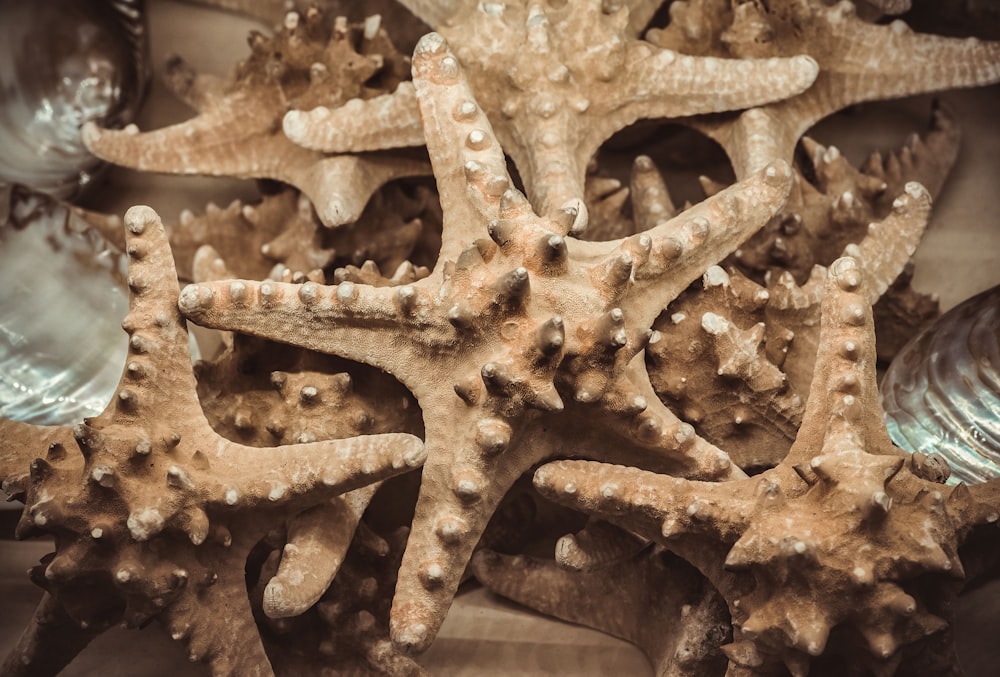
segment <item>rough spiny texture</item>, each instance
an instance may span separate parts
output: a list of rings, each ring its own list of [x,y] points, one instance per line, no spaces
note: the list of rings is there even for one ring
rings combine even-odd
[[[965,486],[951,489],[918,476],[918,468],[890,442],[878,407],[872,317],[858,262],[843,257],[832,264],[824,292],[822,341],[807,409],[792,450],[778,466],[754,478],[717,484],[670,478],[635,469],[581,461],[558,461],[536,471],[535,484],[545,495],[622,525],[656,540],[697,566],[726,600],[734,623],[734,641],[724,648],[735,674],[772,674],[783,666],[795,675],[806,675],[815,657],[859,672],[919,674],[942,667],[930,659],[955,656],[936,643],[949,622],[950,602],[959,587],[946,579],[964,576],[957,549],[974,525],[997,521],[997,509],[976,500]]]
[[[467,70],[472,90],[525,183],[527,195],[539,214],[551,217],[568,206],[578,211],[571,229],[580,233],[588,222],[584,199],[585,168],[603,141],[640,118],[676,117],[744,108],[791,96],[805,90],[817,76],[816,64],[809,58],[734,60],[682,56],[639,39],[625,2],[606,12],[607,3],[592,0],[564,4],[520,1],[505,3],[459,3],[453,12],[412,2],[402,3],[434,26],[453,48],[460,64]],[[322,108],[289,113],[284,120],[285,133],[299,144],[328,152],[349,152],[422,144],[424,138],[412,89],[400,87],[393,95],[365,101],[355,100],[338,109]]]
[[[523,196],[510,186],[502,151],[457,62],[438,34],[423,38],[414,57],[414,80],[444,212],[443,241],[439,262],[429,277],[409,285],[378,288],[346,281],[335,287],[238,282],[190,286],[181,294],[181,309],[198,324],[249,333],[368,363],[394,375],[415,395],[423,412],[429,456],[393,607],[393,640],[412,651],[425,649],[436,634],[476,542],[504,493],[523,472],[542,459],[563,455],[644,457],[644,464],[706,479],[741,475],[725,454],[697,437],[654,397],[641,354],[654,335],[649,327],[662,308],[713,262],[724,256],[780,208],[791,178],[787,165],[777,165],[644,234],[601,244],[564,238],[575,213],[563,212],[556,219],[537,217]]]
[[[292,144],[281,131],[281,119],[291,107],[338,106],[353,98],[369,98],[411,86],[404,82],[408,60],[397,52],[376,20],[357,25],[328,20],[314,8],[303,15],[291,11],[277,34],[270,38],[255,32],[250,35],[251,56],[237,67],[232,83],[224,83],[213,77],[199,75],[177,57],[168,66],[169,85],[200,114],[189,121],[156,131],[140,133],[133,127],[120,131],[99,129],[91,123],[82,130],[87,149],[104,160],[143,171],[275,179],[296,186],[313,202],[323,223],[330,226],[356,221],[373,193],[384,184],[396,178],[429,174],[429,167],[419,153],[369,154],[330,156]]]
[[[914,33],[901,19],[886,25],[874,25],[858,17],[850,0],[830,6],[814,0],[771,0],[767,3],[750,2],[732,3],[727,0],[681,0],[670,5],[671,24],[665,29],[649,31],[647,38],[655,44],[689,54],[733,57],[738,59],[809,54],[820,66],[815,83],[802,94],[736,115],[707,120],[693,119],[690,123],[719,142],[728,153],[739,179],[757,170],[778,157],[790,162],[800,137],[818,121],[853,104],[954,88],[986,85],[1000,81],[1000,43]]]
[[[138,628],[157,618],[177,640],[183,641],[192,659],[208,661],[215,675],[271,675],[247,600],[243,571],[249,551],[268,530],[338,495],[420,465],[425,457],[418,439],[404,434],[358,437],[342,441],[281,446],[264,452],[225,440],[210,428],[197,399],[185,325],[177,310],[177,279],[162,223],[151,209],[137,206],[126,213],[126,248],[129,258],[130,313],[122,324],[129,336],[130,353],[119,387],[103,413],[71,429],[76,444],[61,443],[59,434],[46,452],[33,445],[15,451],[15,456],[44,452],[30,464],[30,475],[7,483],[27,504],[17,528],[17,536],[54,535],[57,549],[32,570],[32,579],[48,592],[38,617],[57,615],[56,604],[85,631],[99,632],[118,622]],[[85,642],[78,634],[41,633],[37,624],[29,628],[13,661],[44,666],[52,652],[77,652]],[[0,471],[8,477],[13,469],[5,465]]]

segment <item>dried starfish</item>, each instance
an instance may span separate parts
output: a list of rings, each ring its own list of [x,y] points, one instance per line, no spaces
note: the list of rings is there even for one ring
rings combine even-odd
[[[337,106],[355,97],[368,98],[395,90],[406,74],[407,60],[395,50],[375,16],[361,25],[348,25],[341,19],[331,28],[317,9],[301,15],[292,11],[272,39],[254,31],[250,36],[251,56],[237,68],[234,81],[226,85],[215,78],[198,75],[177,57],[168,64],[168,79],[177,94],[201,114],[191,120],[156,131],[141,133],[133,126],[120,131],[85,125],[82,135],[89,150],[104,160],[143,171],[275,179],[296,186],[313,202],[324,225],[331,226],[356,221],[373,193],[382,185],[397,178],[430,174],[427,164],[420,154],[396,153],[327,156],[291,143],[281,132],[280,120],[289,108],[322,105]]]
[[[665,29],[648,31],[647,39],[660,46],[684,53],[740,58],[809,54],[819,63],[820,72],[814,84],[803,94],[734,115],[689,122],[722,145],[733,163],[737,179],[749,175],[774,159],[792,160],[795,147],[803,133],[826,116],[860,102],[901,97],[959,87],[980,86],[1000,81],[1000,43],[914,33],[901,19],[886,25],[875,25],[856,17],[854,5],[848,0],[829,6],[814,0],[779,0],[739,2],[732,0],[679,0],[670,6],[671,22]]]
[[[882,421],[877,392],[872,316],[857,261],[843,257],[832,264],[823,300],[823,337],[806,414],[792,449],[782,464],[754,478],[718,484],[670,478],[635,469],[581,461],[558,461],[537,470],[534,483],[543,494],[651,537],[694,564],[726,599],[734,624],[734,642],[725,648],[734,674],[771,674],[783,665],[795,675],[806,675],[810,662],[828,650],[848,650],[847,664],[876,674],[909,673],[936,648],[934,634],[947,627],[948,598],[957,592],[944,577],[963,575],[957,549],[974,525],[997,521],[997,504],[980,503],[964,486],[952,489],[920,477],[912,458],[892,445]],[[867,652],[856,650],[858,639]]]
[[[481,551],[473,558],[472,568],[477,580],[494,592],[537,611],[568,621],[581,624],[634,643],[643,650],[658,675],[701,677],[725,672],[725,658],[719,649],[731,637],[729,616],[725,603],[701,574],[685,561],[657,546],[650,546],[626,559],[617,561],[611,566],[581,572],[563,569],[553,562]]]
[[[675,117],[743,108],[789,97],[806,89],[817,75],[816,63],[807,57],[776,60],[732,60],[681,56],[638,39],[625,3],[606,14],[599,0],[571,3],[518,0],[505,3],[459,3],[442,5],[409,0],[402,3],[445,37],[468,72],[473,91],[524,181],[529,199],[540,214],[551,217],[567,207],[578,210],[572,231],[581,232],[589,220],[584,202],[585,169],[599,146],[616,132],[642,118]],[[402,85],[393,94],[364,101],[356,99],[335,110],[328,107],[288,112],[283,121],[285,134],[296,143],[325,152],[353,152],[424,144],[424,136],[412,89]],[[649,8],[639,7],[637,16],[648,18]]]
[[[805,397],[810,391],[818,348],[820,307],[827,272],[825,267],[815,265],[807,282],[800,287],[787,271],[771,278],[766,289],[731,268],[729,273],[717,266],[708,268],[700,283],[679,296],[654,325],[663,338],[646,351],[651,381],[658,395],[709,441],[730,451],[734,461],[743,469],[772,467],[784,457],[801,422]],[[904,268],[920,240],[930,217],[930,196],[920,184],[910,183],[896,200],[889,216],[866,227],[866,238],[843,249],[857,256],[869,276],[868,301],[874,304]]]
[[[178,312],[176,275],[162,223],[149,207],[134,207],[125,215],[131,309],[123,324],[130,337],[130,356],[114,398],[102,414],[71,429],[82,455],[67,454],[68,444],[55,442],[45,456],[30,462],[30,477],[7,484],[24,497],[26,506],[16,531],[19,538],[39,534],[57,535],[56,551],[33,570],[33,579],[48,591],[36,624],[31,626],[13,661],[46,664],[50,652],[80,650],[79,635],[64,638],[44,632],[44,621],[57,602],[83,630],[100,631],[121,620],[133,628],[158,618],[177,640],[183,640],[193,660],[208,660],[215,675],[271,675],[246,597],[244,571],[248,552],[269,529],[329,498],[420,465],[425,457],[418,439],[404,434],[359,437],[341,441],[282,446],[264,452],[224,440],[209,427],[196,396],[185,325]],[[5,459],[4,476],[17,472],[7,463],[34,456],[30,445]]]
[[[371,364],[397,377],[416,397],[424,415],[428,455],[411,536],[400,573],[392,617],[394,642],[412,652],[425,649],[437,633],[474,546],[500,500],[519,475],[544,458],[569,454],[601,458],[620,455],[691,476],[721,478],[741,475],[724,453],[699,439],[654,397],[641,355],[652,336],[648,329],[666,302],[686,287],[705,267],[726,254],[779,208],[789,186],[790,169],[781,163],[644,234],[601,244],[562,237],[574,213],[562,212],[560,221],[536,216],[508,177],[503,152],[461,69],[439,34],[422,38],[413,58],[414,78],[444,214],[442,254],[430,276],[411,285],[381,288],[346,282],[336,287],[240,282],[191,285],[180,296],[181,311],[200,325],[257,335]]]

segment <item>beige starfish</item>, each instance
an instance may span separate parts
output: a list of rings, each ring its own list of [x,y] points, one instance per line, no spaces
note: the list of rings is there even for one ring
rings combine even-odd
[[[545,458],[570,454],[602,458],[624,454],[633,462],[661,467],[690,476],[721,478],[741,475],[721,451],[701,441],[655,398],[644,368],[641,351],[654,336],[648,329],[664,305],[710,265],[731,250],[778,210],[789,186],[790,170],[781,163],[642,235],[597,244],[562,237],[574,214],[566,211],[556,220],[536,216],[508,177],[503,152],[457,61],[438,34],[423,37],[414,56],[414,80],[444,213],[443,240],[439,261],[429,277],[400,287],[374,287],[348,282],[337,285],[223,282],[186,287],[179,302],[184,313],[198,324],[265,337],[375,365],[399,379],[416,397],[423,412],[429,458],[391,614],[394,642],[411,651],[425,650],[437,633],[475,544],[504,493],[524,471]]]
[[[397,178],[429,174],[427,163],[419,153],[367,154],[330,156],[292,144],[280,130],[280,120],[289,108],[324,104],[336,106],[355,97],[368,98],[397,89],[406,73],[408,60],[397,52],[376,19],[354,26],[340,20],[331,25],[315,8],[302,15],[292,11],[272,39],[255,32],[250,35],[251,57],[240,65],[231,84],[197,74],[178,58],[168,65],[168,79],[175,92],[200,113],[193,119],[159,130],[141,133],[133,126],[120,131],[86,125],[81,133],[89,150],[104,160],[143,171],[275,179],[296,186],[313,202],[324,225],[330,226],[357,221],[372,194],[382,185]]]
[[[901,19],[886,25],[875,25],[859,18],[851,1],[843,0],[831,6],[816,0],[779,0],[739,2],[732,0],[681,0],[670,5],[671,23],[666,29],[649,31],[647,38],[656,45],[685,53],[740,58],[809,54],[820,66],[815,83],[800,95],[737,114],[689,122],[722,145],[732,161],[737,178],[747,176],[777,158],[791,162],[800,137],[818,121],[853,104],[962,87],[980,86],[1000,81],[1000,43],[914,33]]]
[[[421,465],[425,455],[418,439],[404,434],[357,437],[346,440],[282,446],[263,451],[228,441],[211,430],[197,398],[184,321],[178,313],[176,275],[163,226],[151,208],[135,206],[125,216],[131,304],[123,325],[129,335],[130,355],[116,393],[103,413],[71,429],[81,454],[70,454],[65,429],[47,430],[53,440],[43,458],[34,458],[27,477],[16,476],[37,454],[44,439],[26,440],[2,456],[7,489],[24,498],[26,506],[17,528],[17,536],[56,534],[56,552],[35,569],[32,578],[49,592],[11,660],[26,664],[50,662],[49,653],[79,651],[87,637],[120,621],[133,628],[158,618],[175,638],[184,642],[192,659],[210,662],[214,675],[270,675],[271,669],[257,633],[246,596],[244,574],[248,552],[270,529],[343,493]],[[54,635],[45,620],[54,617],[66,622],[58,606],[86,632]],[[5,449],[23,440],[4,437]],[[25,431],[23,425],[4,423],[4,428]]]
[[[783,665],[795,675],[805,675],[816,657],[837,661],[827,650],[847,652],[840,660],[877,674],[911,674],[942,650],[945,659],[953,657],[947,644],[937,647],[935,635],[947,626],[950,596],[958,591],[945,578],[963,575],[957,549],[974,525],[997,521],[996,484],[979,494],[993,503],[976,500],[966,487],[949,488],[920,477],[916,460],[892,446],[882,419],[877,394],[872,316],[858,262],[843,257],[832,264],[824,292],[822,340],[806,414],[791,451],[778,467],[746,480],[717,484],[665,477],[640,470],[581,461],[552,462],[536,471],[535,485],[546,495],[655,539],[696,566],[727,601],[734,625],[734,642],[724,648],[731,662],[731,674],[770,674]]]
[[[816,64],[809,58],[734,60],[683,56],[638,39],[625,2],[606,14],[599,0],[565,3],[517,0],[491,3],[402,3],[444,35],[468,74],[472,89],[506,152],[510,154],[524,182],[529,199],[539,214],[553,218],[561,209],[574,208],[578,216],[564,231],[581,232],[588,222],[584,198],[585,168],[599,146],[616,132],[642,118],[676,117],[749,107],[791,96],[805,90],[817,76]],[[328,152],[350,152],[421,145],[425,141],[413,90],[404,85],[391,94],[366,100],[354,99],[341,106],[289,112],[284,119],[284,133],[299,145]],[[646,18],[657,3],[635,3],[638,18]]]

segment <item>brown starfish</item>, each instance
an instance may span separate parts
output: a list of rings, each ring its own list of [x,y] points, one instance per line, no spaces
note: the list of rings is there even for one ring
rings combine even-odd
[[[529,199],[540,214],[553,218],[559,210],[572,207],[578,214],[571,227],[575,234],[586,227],[588,218],[584,200],[585,167],[600,145],[618,131],[642,118],[676,117],[749,107],[791,96],[805,90],[817,76],[816,64],[808,57],[733,60],[683,56],[638,39],[626,2],[605,13],[599,0],[569,3],[517,0],[509,2],[440,4],[408,1],[402,3],[446,37],[468,74],[474,94],[525,183]],[[349,152],[422,145],[425,139],[412,89],[402,86],[394,93],[365,101],[356,99],[338,108],[323,107],[286,114],[283,125],[286,135],[298,144],[327,152]],[[636,18],[648,18],[654,3],[638,3]]]
[[[574,214],[566,211],[556,220],[536,216],[508,177],[503,152],[458,63],[437,33],[423,37],[413,58],[415,84],[444,213],[442,254],[430,276],[410,285],[380,288],[347,282],[336,285],[224,282],[186,287],[179,302],[184,313],[198,324],[257,335],[371,364],[395,375],[416,397],[423,412],[429,458],[397,588],[392,617],[394,642],[414,652],[427,648],[439,628],[476,542],[504,493],[523,472],[542,459],[570,454],[601,458],[617,456],[692,476],[720,478],[741,476],[724,453],[699,439],[656,399],[645,371],[641,351],[653,337],[648,329],[663,307],[714,261],[725,255],[778,209],[789,187],[790,169],[781,163],[642,235],[596,244],[562,237]]]
[[[332,25],[315,8],[302,15],[292,11],[273,38],[255,32],[250,35],[251,57],[237,68],[234,81],[226,85],[214,78],[198,75],[177,57],[168,64],[168,81],[181,98],[200,112],[194,119],[163,129],[139,134],[134,126],[121,131],[101,129],[92,124],[83,127],[83,139],[89,150],[102,159],[143,171],[275,179],[296,186],[313,202],[324,225],[331,226],[356,221],[373,193],[384,184],[399,177],[430,174],[426,161],[418,154],[397,153],[329,156],[292,144],[280,130],[280,120],[289,108],[327,104],[335,107],[355,97],[370,98],[409,84],[402,84],[408,60],[397,52],[376,20],[350,26],[342,19]]]
[[[751,479],[717,484],[660,476],[641,470],[580,461],[553,462],[537,470],[534,483],[546,496],[620,524],[658,541],[696,566],[725,598],[734,622],[734,642],[724,648],[736,674],[771,674],[783,664],[795,675],[805,675],[815,658],[841,649],[854,669],[889,675],[906,660],[903,675],[930,658],[928,651],[950,649],[935,645],[934,634],[947,627],[948,597],[958,591],[941,576],[963,576],[957,549],[974,525],[997,521],[997,506],[975,500],[966,487],[949,488],[919,477],[920,468],[891,443],[881,417],[876,383],[873,325],[859,264],[852,258],[841,258],[831,266],[823,299],[823,330],[815,377],[802,426],[788,456],[775,468]]]
[[[215,675],[267,675],[272,673],[255,627],[246,595],[244,572],[248,553],[268,530],[343,493],[420,465],[425,457],[419,439],[403,434],[357,437],[346,440],[282,446],[264,451],[230,442],[211,430],[196,396],[185,325],[177,309],[177,279],[162,223],[149,207],[134,207],[125,215],[131,309],[123,324],[129,334],[130,355],[117,391],[105,411],[71,430],[81,454],[69,454],[64,429],[58,429],[45,457],[30,462],[30,475],[6,483],[27,504],[16,531],[18,536],[56,535],[56,551],[32,571],[32,578],[49,592],[11,662],[47,664],[50,653],[79,651],[86,638],[120,621],[133,628],[158,618],[177,640],[183,640],[193,660],[208,660]],[[4,456],[3,476],[13,475],[35,455],[36,438]],[[57,605],[86,632],[57,635],[48,630],[46,618],[56,617],[65,624]]]
[[[853,2],[843,0],[831,6],[812,0],[779,0],[740,2],[732,0],[680,0],[670,6],[671,22],[665,29],[648,31],[647,38],[656,45],[685,53],[740,58],[809,54],[819,65],[819,76],[803,94],[736,114],[689,122],[722,145],[733,163],[737,178],[746,177],[777,157],[791,162],[795,148],[802,135],[818,121],[853,104],[962,87],[980,86],[1000,81],[1000,43],[914,33],[901,19],[884,26],[869,23],[856,16]]]

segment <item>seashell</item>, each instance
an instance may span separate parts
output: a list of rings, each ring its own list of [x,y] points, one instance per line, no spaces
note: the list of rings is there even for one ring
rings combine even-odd
[[[108,247],[103,238],[68,207],[44,195],[14,189],[5,224],[0,214],[0,286],[7,291],[0,297],[0,417],[40,424],[69,424],[101,412],[115,390],[126,357],[127,342],[120,323],[128,311],[128,296],[124,283],[122,256]]]
[[[95,120],[106,126],[123,126],[133,118],[142,99],[149,74],[148,41],[143,0],[50,0],[43,2],[16,0],[0,4],[0,150],[0,182],[20,183],[63,198],[76,196],[91,180],[102,163],[84,148],[79,129],[86,121]]]
[[[942,454],[953,469],[949,483],[981,483],[1000,476],[1000,285],[969,299],[954,308],[911,340],[893,361],[881,383],[881,396],[888,430],[895,444],[909,451]]]

